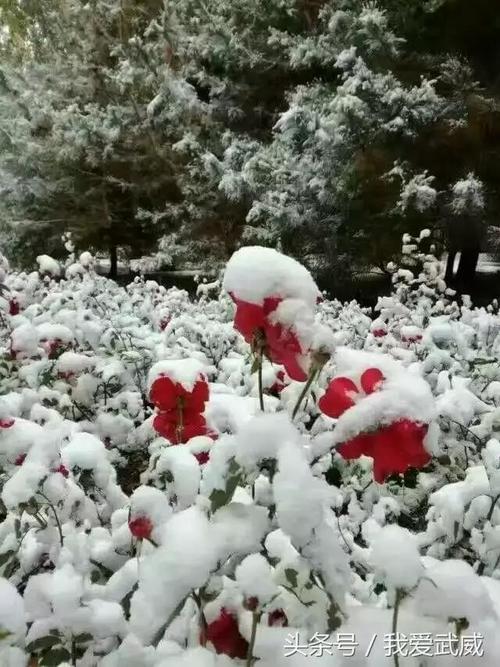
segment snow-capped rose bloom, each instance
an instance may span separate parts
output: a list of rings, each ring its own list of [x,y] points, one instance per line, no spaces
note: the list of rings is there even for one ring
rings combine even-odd
[[[14,425],[15,421],[13,418],[7,418],[9,417],[0,419],[0,429],[6,429],[10,428]]]
[[[16,298],[14,297],[9,300],[9,315],[14,316],[19,314],[20,310],[20,305]]]
[[[204,644],[210,642],[218,654],[224,654],[231,658],[245,659],[248,651],[248,643],[240,633],[236,617],[223,607],[217,619],[207,625],[206,631],[201,633],[200,639],[200,643]]]
[[[210,457],[210,452],[208,451],[203,451],[201,452],[195,453],[194,455],[200,465],[203,465],[209,461]]]
[[[141,540],[150,539],[153,529],[153,525],[151,520],[146,516],[140,516],[129,520],[128,524],[130,532],[136,539]]]
[[[63,477],[68,478],[69,476],[69,471],[64,464],[60,464],[58,467],[53,469],[52,472],[56,472],[61,474]]]
[[[307,380],[307,374],[301,363],[301,359],[307,351],[302,345],[297,334],[292,329],[285,326],[275,318],[278,307],[285,301],[279,297],[264,298],[262,305],[258,305],[240,300],[234,294],[229,293],[236,305],[236,312],[234,322],[235,329],[240,332],[248,343],[255,347],[261,346],[264,355],[274,363],[283,365],[291,378],[297,381],[303,381]]]
[[[171,320],[171,317],[169,316],[165,316],[160,320],[159,327],[161,331],[164,331],[167,327]]]
[[[234,325],[257,354],[266,356],[271,362],[283,365],[290,378],[297,381],[305,381],[307,377],[308,356],[313,332],[314,310],[320,293],[308,270],[293,259],[271,249],[253,246],[242,248],[235,253],[227,264],[223,285],[236,305]]]
[[[402,342],[408,343],[413,344],[411,343],[416,343],[422,341],[423,337],[422,331],[417,327],[412,325],[409,325],[401,327],[401,338]]]
[[[22,466],[26,458],[27,454],[25,453],[20,453],[16,458],[14,464],[17,466]]]
[[[333,418],[338,418],[348,409],[354,405],[356,400],[359,396],[360,392],[357,386],[350,378],[344,377],[337,377],[331,381],[325,393],[319,400],[318,405],[321,411],[325,414]],[[365,394],[369,394],[376,390],[383,381],[384,377],[381,371],[376,368],[368,368],[362,375],[360,381],[361,387]]]
[[[153,426],[159,434],[176,444],[184,443],[195,436],[207,435],[207,427],[205,418],[203,414],[209,395],[208,384],[204,377],[200,375],[199,379],[195,382],[191,390],[187,389],[180,383],[165,376],[157,378],[153,383],[150,392],[150,401],[160,410],[153,420]]]
[[[424,447],[424,439],[427,435],[428,425],[407,419],[400,419],[389,425],[380,427],[373,431],[361,433],[337,446],[336,451],[345,459],[350,460],[357,459],[363,455],[373,458],[373,474],[376,481],[382,484],[389,475],[405,472],[409,468],[420,468],[429,463],[431,457]],[[322,412],[331,417],[338,418],[355,405],[357,401],[379,389],[384,381],[383,373],[378,368],[369,368],[360,376],[361,391],[349,377],[338,377],[331,381],[325,393],[320,399],[318,405]]]
[[[375,338],[381,338],[386,336],[387,335],[387,331],[385,329],[381,328],[377,328],[372,330],[372,333]]]

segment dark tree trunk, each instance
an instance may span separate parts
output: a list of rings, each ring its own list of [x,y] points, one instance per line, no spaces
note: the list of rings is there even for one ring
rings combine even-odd
[[[109,278],[116,279],[118,275],[118,255],[117,246],[113,244],[110,248],[110,265]]]
[[[480,250],[478,246],[469,246],[468,248],[462,249],[456,278],[458,286],[464,291],[469,291],[473,288],[475,280],[476,270],[478,262]]]

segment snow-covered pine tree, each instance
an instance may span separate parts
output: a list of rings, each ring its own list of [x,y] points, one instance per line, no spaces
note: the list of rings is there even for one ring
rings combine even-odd
[[[55,3],[29,3],[19,9],[13,31],[4,35],[17,48],[16,57],[2,64],[0,104],[0,158],[3,226],[18,259],[42,248],[55,254],[62,250],[61,233],[70,229],[78,246],[104,251],[110,255],[112,274],[116,269],[118,248],[138,255],[149,250],[160,234],[169,229],[170,221],[166,216],[165,203],[178,198],[176,154],[172,147],[203,112],[203,105],[191,87],[179,78],[174,65],[161,4],[151,1],[121,0],[80,2],[73,0],[61,0]]]
[[[399,218],[390,217],[399,196],[399,189],[385,176],[399,157],[411,154],[411,149],[433,125],[456,112],[458,106],[438,94],[435,81],[416,74],[403,77],[403,42],[390,27],[391,14],[375,4],[349,0],[331,0],[319,3],[247,2],[197,3],[192,0],[181,0],[174,8],[181,29],[178,50],[190,65],[193,80],[206,91],[214,117],[222,119],[227,129],[218,146],[210,146],[205,159],[213,184],[228,200],[242,203],[247,213],[242,239],[281,247],[303,259],[318,272],[351,271],[356,266],[384,266],[389,256],[399,250]]]

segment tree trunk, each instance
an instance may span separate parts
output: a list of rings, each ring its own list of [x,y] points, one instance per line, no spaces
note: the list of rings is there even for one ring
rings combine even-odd
[[[462,291],[470,291],[474,286],[475,277],[479,256],[480,250],[478,246],[470,246],[465,249],[462,249],[456,278],[457,280],[457,284]]]
[[[118,253],[116,245],[112,244],[110,247],[110,265],[109,278],[116,279],[118,275]]]

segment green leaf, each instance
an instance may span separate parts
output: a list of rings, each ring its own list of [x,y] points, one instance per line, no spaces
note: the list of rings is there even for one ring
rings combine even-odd
[[[49,649],[54,646],[60,644],[60,638],[55,636],[44,636],[33,641],[26,646],[27,651],[31,653],[35,653],[39,651],[43,651]]]
[[[78,635],[74,636],[74,641],[77,643],[82,643],[89,642],[93,640],[93,635],[89,633],[83,633]]]
[[[138,588],[138,583],[135,583],[131,590],[125,595],[121,602],[121,605],[124,611],[125,618],[128,620],[130,615],[130,609],[131,599],[134,593]]]
[[[62,663],[70,660],[71,656],[70,652],[66,649],[61,647],[51,650],[44,654],[40,661],[40,665],[44,667],[58,667]]]
[[[0,628],[0,641],[1,641],[7,638],[12,634],[10,631],[6,630]]]
[[[298,573],[295,569],[291,568],[286,568],[284,572],[287,580],[293,588],[297,588],[297,579]]]
[[[226,479],[226,485],[225,489],[214,489],[211,494],[210,497],[212,512],[214,512],[221,507],[227,505],[231,500],[237,487],[241,481],[242,477],[242,473],[241,469],[233,457],[230,461],[228,468],[228,475]]]
[[[11,577],[14,573],[20,566],[20,562],[15,554],[8,563],[5,568],[3,575],[7,579]]]
[[[259,368],[261,362],[259,357],[257,355],[255,358],[254,356],[252,363],[250,373],[253,374],[257,372]]]
[[[1,554],[0,555],[0,566],[2,566],[9,561],[13,554],[15,553],[14,550],[10,550]]]
[[[327,628],[330,633],[336,630],[342,623],[342,617],[339,609],[336,603],[332,601],[329,606],[327,614]]]
[[[96,583],[100,581],[107,582],[113,574],[113,571],[97,561],[90,559],[90,562],[96,569],[92,571],[91,575],[91,579],[92,583]]]

